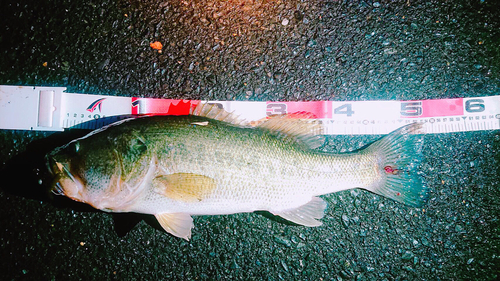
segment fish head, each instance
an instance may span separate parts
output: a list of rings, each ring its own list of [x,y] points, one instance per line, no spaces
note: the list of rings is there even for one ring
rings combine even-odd
[[[79,139],[71,142],[66,145],[56,149],[47,156],[48,160],[49,169],[55,177],[55,182],[53,192],[57,194],[62,194],[76,201],[87,203],[91,205],[95,205],[95,198],[106,189],[107,185],[105,181],[107,177],[105,173],[100,166],[104,163],[109,163],[111,159],[106,159],[106,154],[97,146],[91,149],[88,141]],[[94,154],[101,154],[101,157],[96,158]]]
[[[139,141],[124,136],[120,138],[114,138],[97,135],[75,140],[53,151],[46,156],[49,169],[55,178],[52,193],[63,195],[77,201],[86,203],[97,209],[114,212],[129,211],[127,208],[138,193],[137,188],[142,185],[143,177],[146,172],[150,163],[144,156],[145,149],[141,150],[138,146],[143,146]]]

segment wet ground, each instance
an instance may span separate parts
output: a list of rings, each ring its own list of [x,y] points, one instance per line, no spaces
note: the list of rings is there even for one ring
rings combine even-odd
[[[354,100],[419,99],[500,95],[500,8],[497,1],[170,1],[7,1],[2,2],[0,49],[0,84],[66,86],[70,92],[172,98],[234,100]],[[0,270],[4,280],[157,279],[382,280],[496,280],[500,274],[500,188],[499,169],[500,131],[490,131],[431,135],[425,136],[424,159],[421,169],[431,193],[428,203],[422,208],[411,208],[361,190],[346,191],[324,196],[329,205],[321,227],[309,228],[287,224],[261,213],[196,217],[192,240],[186,242],[163,232],[151,218],[134,215],[114,216],[46,195],[40,187],[39,180],[47,184],[41,156],[46,149],[82,133],[56,134],[20,131],[0,131],[0,165],[8,170],[2,174],[0,198]],[[329,138],[326,150],[339,151],[357,149],[379,136],[340,136]],[[161,52],[150,48],[150,42],[163,43]]]

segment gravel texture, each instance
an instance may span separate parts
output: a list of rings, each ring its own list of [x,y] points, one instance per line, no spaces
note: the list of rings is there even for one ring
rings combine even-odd
[[[498,1],[375,1],[181,0],[164,2],[131,0],[75,1],[64,0],[14,1],[8,0],[1,3],[0,34],[0,84],[66,86],[70,92],[172,98],[232,100],[355,100],[424,99],[500,95],[500,9]],[[44,171],[43,154],[48,148],[82,134],[74,131],[64,134],[18,131],[0,131],[0,163],[3,168],[0,196],[0,270],[3,280],[135,280],[245,279],[293,280],[497,280],[500,275],[500,176],[500,131],[486,131],[425,136],[424,159],[421,168],[431,193],[427,205],[421,209],[408,207],[362,190],[345,191],[324,196],[329,205],[321,227],[311,228],[291,225],[263,213],[196,217],[192,240],[188,242],[164,233],[151,217],[135,215],[113,216],[46,194],[41,186],[51,183]],[[380,136],[339,136],[328,138],[327,151],[355,150]],[[155,40],[164,44],[161,52],[150,47]]]

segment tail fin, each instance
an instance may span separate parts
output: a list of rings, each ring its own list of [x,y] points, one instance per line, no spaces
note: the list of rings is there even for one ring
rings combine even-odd
[[[425,203],[427,194],[427,188],[422,182],[417,169],[420,163],[422,155],[421,151],[423,143],[422,137],[413,135],[421,129],[422,125],[417,123],[412,123],[396,130],[371,145],[367,148],[368,152],[378,154],[379,163],[378,167],[382,176],[381,180],[366,189],[372,192],[415,207],[421,206]]]

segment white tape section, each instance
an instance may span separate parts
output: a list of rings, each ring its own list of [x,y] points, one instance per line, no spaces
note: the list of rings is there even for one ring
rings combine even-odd
[[[323,125],[323,133],[328,135],[353,134],[385,134],[408,123],[415,122],[423,122],[425,133],[442,133],[466,131],[495,130],[500,129],[500,96],[404,101],[344,101],[282,102],[208,101],[239,115],[249,121],[256,121],[271,115],[303,112],[307,112]],[[66,93],[63,87],[0,86],[0,129],[37,130],[59,131],[73,127],[95,129],[105,124],[106,117],[130,115],[177,115],[188,114],[189,108],[200,101],[185,101],[177,100],[78,94]]]

